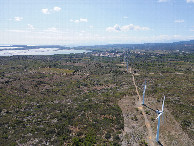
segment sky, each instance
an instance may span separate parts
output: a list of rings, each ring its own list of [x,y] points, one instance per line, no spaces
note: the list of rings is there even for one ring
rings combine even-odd
[[[187,40],[194,40],[194,0],[0,0],[0,45],[13,44],[40,45],[64,45],[68,46],[91,45],[114,44],[152,43],[157,42],[171,42]]]

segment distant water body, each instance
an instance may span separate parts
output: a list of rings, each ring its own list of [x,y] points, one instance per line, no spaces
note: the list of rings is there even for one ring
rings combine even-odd
[[[6,56],[21,55],[48,55],[63,54],[69,54],[73,53],[74,54],[79,53],[83,53],[92,52],[87,50],[83,50],[67,49],[51,48],[46,48],[30,49],[24,49],[17,47],[19,48],[15,48],[16,47],[12,48],[0,48],[0,56]]]

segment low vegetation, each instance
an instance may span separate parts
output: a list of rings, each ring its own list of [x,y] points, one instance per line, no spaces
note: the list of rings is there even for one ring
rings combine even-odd
[[[119,57],[96,57],[89,54],[52,55],[54,56],[24,56],[0,57],[1,66],[0,67],[0,145],[17,145],[21,144],[30,145],[46,144],[51,145],[103,145],[121,145],[121,134],[124,127],[124,123],[121,109],[118,105],[118,101],[127,94],[129,96],[136,95],[130,74],[126,71],[126,67],[123,63],[123,56]],[[157,54],[150,52],[142,54],[128,53],[129,66],[132,67],[132,72],[140,75],[136,76],[138,87],[142,87],[145,78],[149,87],[145,94],[154,98],[160,102],[164,93],[167,97],[166,102],[167,107],[181,126],[184,131],[189,134],[190,138],[193,139],[193,119],[194,115],[193,106],[194,103],[192,86],[193,80],[193,54],[181,54],[177,53]],[[140,145],[148,145],[143,137],[139,142]],[[139,121],[136,115],[130,118],[134,121]],[[145,113],[150,115],[150,110]]]

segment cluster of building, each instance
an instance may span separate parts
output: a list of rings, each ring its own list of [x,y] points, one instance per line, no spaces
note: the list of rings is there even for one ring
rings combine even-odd
[[[117,52],[113,53],[107,52],[95,52],[91,54],[94,56],[100,56],[113,57],[119,57],[124,53],[119,53]]]

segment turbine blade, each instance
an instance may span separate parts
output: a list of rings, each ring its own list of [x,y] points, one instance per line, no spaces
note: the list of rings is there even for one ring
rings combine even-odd
[[[145,82],[144,89],[143,93],[145,93],[146,88],[147,88],[146,84],[146,80]]]
[[[143,93],[145,93],[146,87],[146,85],[144,85],[144,89]]]
[[[164,107],[165,95],[164,98],[162,106],[162,113],[164,109]]]
[[[144,100],[146,88],[146,80],[145,82],[143,94],[143,100],[142,104],[144,105]]]
[[[156,119],[157,119],[164,113],[160,113]]]

